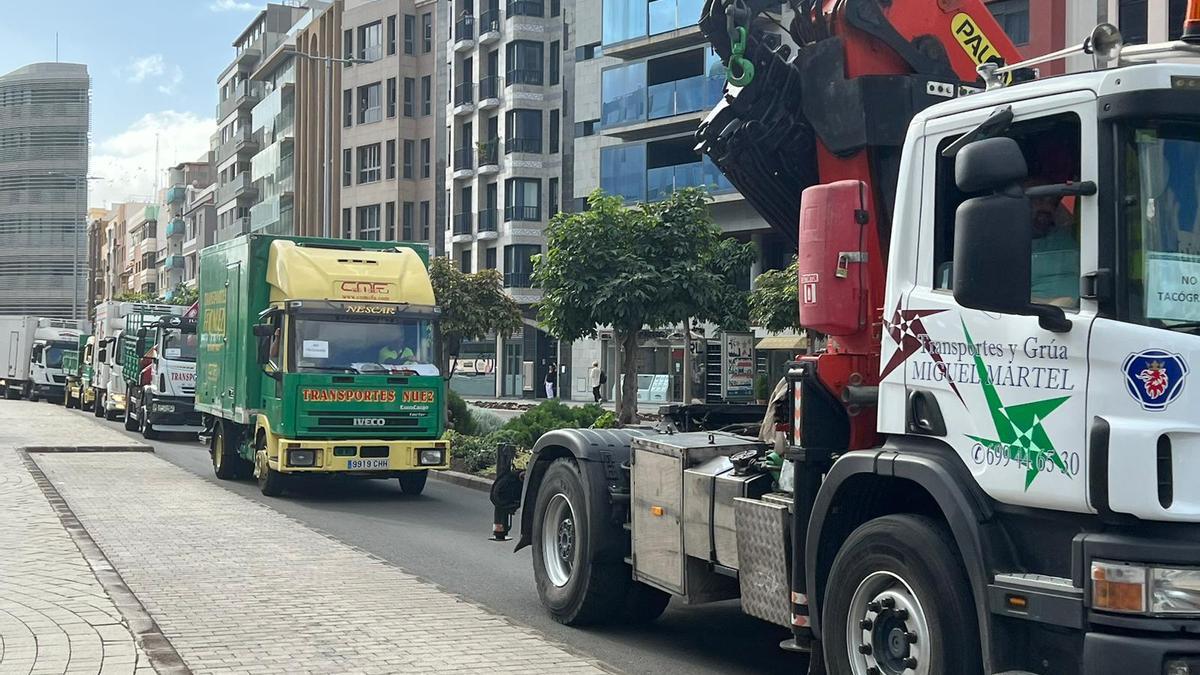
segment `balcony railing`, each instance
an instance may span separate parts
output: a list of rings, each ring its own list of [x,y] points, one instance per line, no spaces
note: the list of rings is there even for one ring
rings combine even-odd
[[[647,201],[652,202],[662,200],[676,190],[687,187],[703,187],[713,194],[732,191],[734,188],[727,178],[709,160],[650,169],[646,172],[647,181]]]
[[[170,204],[180,204],[184,203],[186,196],[186,186],[182,185],[173,185],[166,190],[166,201]]]
[[[185,258],[181,255],[169,255],[164,258],[164,266],[169,269],[183,269],[185,266]]]
[[[721,98],[724,80],[703,75],[699,75],[688,78],[658,84],[647,87],[648,109],[648,118],[652,120],[680,114],[705,110],[716,104]]]
[[[541,220],[541,211],[540,206],[509,206],[505,208],[505,221],[526,221],[537,222]]]
[[[534,288],[530,273],[524,273],[505,273],[503,282],[505,288]]]
[[[474,39],[475,33],[475,17],[470,15],[461,17],[455,24],[454,33],[455,43]]]
[[[501,17],[499,9],[489,9],[480,14],[478,22],[478,29],[481,36],[489,32],[499,32],[501,24]]]
[[[520,153],[542,154],[542,141],[541,137],[531,138],[516,137],[505,139],[505,154]]]
[[[479,94],[480,100],[494,98],[498,98],[499,94],[499,78],[493,75],[481,78],[479,82]]]
[[[474,87],[472,82],[462,82],[454,86],[454,106],[468,105],[474,102]]]
[[[217,105],[217,118],[218,122],[235,109],[245,106],[251,106],[260,100],[262,93],[262,83],[254,81],[243,81],[235,86],[226,100]]]
[[[512,69],[507,71],[506,76],[506,81],[507,85],[519,84],[530,85],[543,85],[543,71],[540,69]]]
[[[507,4],[507,15],[511,17],[516,16],[543,17],[545,13],[544,7],[544,3],[531,0],[510,0]]]
[[[186,229],[186,225],[182,218],[173,218],[167,225],[166,234],[168,238],[180,237],[184,236]]]
[[[499,139],[494,139],[478,144],[479,154],[479,165],[481,166],[498,164],[499,148],[500,144]]]
[[[474,168],[474,149],[469,148],[459,148],[454,151],[453,161],[452,165],[454,171],[467,170]]]
[[[453,216],[452,235],[467,235],[472,234],[473,213],[469,212],[456,214]]]
[[[494,208],[482,210],[478,213],[478,232],[494,232],[498,231],[499,219],[498,209]]]

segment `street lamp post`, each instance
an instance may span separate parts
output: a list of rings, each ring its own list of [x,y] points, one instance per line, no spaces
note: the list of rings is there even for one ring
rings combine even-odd
[[[332,212],[331,198],[332,188],[332,137],[333,123],[332,114],[334,107],[332,81],[333,64],[346,65],[371,63],[371,61],[353,58],[345,59],[306,53],[296,50],[294,54],[315,61],[319,61],[325,63],[326,89],[325,129],[324,148],[325,155],[322,169],[323,197],[324,201],[322,235],[327,238],[332,236],[331,230]]]
[[[79,242],[80,234],[77,221],[73,233],[73,269],[72,276],[73,288],[72,319],[77,321],[79,317]],[[68,178],[75,181],[75,201],[76,213],[80,213],[80,194],[81,188],[86,193],[87,180],[103,180],[103,177],[69,174],[58,172],[48,172],[46,176]],[[85,232],[87,219],[86,213],[84,213],[84,228]]]

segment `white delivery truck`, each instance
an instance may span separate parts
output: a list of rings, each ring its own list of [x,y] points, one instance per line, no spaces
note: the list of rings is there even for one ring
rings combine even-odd
[[[96,416],[112,420],[123,418],[127,403],[127,392],[117,355],[121,336],[130,330],[163,316],[180,316],[187,307],[163,304],[107,301],[97,304],[95,314],[95,348],[93,352],[94,368],[92,391],[95,402],[93,411]]]
[[[2,315],[0,319],[0,386],[6,399],[22,398],[26,393],[29,380],[30,352],[37,324],[37,318],[33,316],[19,315]]]
[[[87,321],[55,318],[37,318],[32,343],[27,357],[29,379],[23,394],[31,400],[43,399],[53,401],[61,401],[65,391],[66,374],[63,369],[63,352],[78,349],[79,336],[86,331]]]

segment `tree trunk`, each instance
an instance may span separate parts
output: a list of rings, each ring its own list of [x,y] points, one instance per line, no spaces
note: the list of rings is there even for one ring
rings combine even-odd
[[[621,364],[623,376],[620,389],[621,393],[617,406],[617,416],[619,425],[636,424],[640,419],[637,413],[637,361],[636,354],[638,342],[638,334],[637,330],[616,333],[621,346],[622,354]]]

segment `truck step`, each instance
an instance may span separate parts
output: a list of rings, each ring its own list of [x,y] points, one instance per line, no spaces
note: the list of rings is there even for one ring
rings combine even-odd
[[[1073,586],[1072,579],[1047,575],[1011,572],[1012,573],[996,573],[994,583],[998,586],[1003,586],[1016,589],[1023,588],[1033,590],[1048,591],[1062,594],[1082,596],[1082,590]]]

